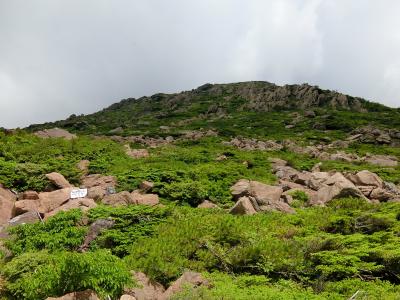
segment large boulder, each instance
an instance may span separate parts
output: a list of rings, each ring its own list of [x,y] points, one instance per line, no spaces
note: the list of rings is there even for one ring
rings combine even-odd
[[[159,204],[159,198],[157,194],[143,194],[138,191],[133,191],[131,194],[133,204],[141,205],[145,205],[154,206]]]
[[[25,213],[15,217],[10,220],[9,220],[8,224],[11,226],[14,226],[24,224],[33,223],[37,222],[41,219],[40,214],[34,211],[29,211]]]
[[[63,138],[67,140],[69,140],[73,139],[77,137],[75,134],[72,134],[67,131],[63,129],[57,128],[53,128],[51,129],[47,129],[40,131],[35,132],[34,134],[39,137],[44,138]]]
[[[71,192],[73,189],[72,187],[70,188],[65,188],[58,190],[50,192],[44,192],[39,194],[39,196],[40,206],[38,210],[39,212],[44,214],[54,210],[55,209],[59,207],[65,203],[70,199]]]
[[[294,182],[303,185],[307,185],[307,184],[311,178],[311,173],[309,172],[307,172],[303,171],[305,172],[300,172],[294,175],[292,179]]]
[[[67,211],[73,209],[81,209],[82,211],[86,211],[97,206],[97,205],[93,199],[87,198],[80,198],[76,199],[71,199],[67,202],[59,207],[53,210],[46,214],[45,215],[45,219],[55,215],[59,212],[62,211]]]
[[[40,210],[40,202],[37,200],[20,200],[15,202],[14,207],[13,216],[17,216],[23,214],[27,212],[32,211],[36,212]]]
[[[243,196],[247,195],[250,188],[250,181],[246,179],[241,179],[233,185],[230,189],[231,195],[232,195],[234,199],[238,199]]]
[[[247,197],[241,197],[230,210],[230,213],[236,215],[251,215],[257,213],[257,212],[253,205],[251,200]]]
[[[46,174],[46,178],[56,186],[59,188],[65,188],[72,187],[72,185],[66,180],[64,176],[56,172],[51,172],[53,173]]]
[[[309,181],[307,182],[307,186],[312,189],[314,190],[318,190],[322,185],[323,183],[329,179],[331,175],[327,172],[313,172],[310,177]]]
[[[163,295],[166,289],[160,284],[154,281],[147,277],[144,273],[138,272],[134,272],[133,275],[134,280],[138,283],[138,287],[126,289],[125,293],[134,297],[138,300],[152,300],[163,299]]]
[[[128,205],[134,203],[133,197],[132,196],[129,192],[125,191],[119,193],[106,195],[101,201],[104,204],[114,206]]]
[[[38,200],[39,198],[39,194],[35,191],[29,191],[31,190],[23,192],[21,198],[22,196],[22,200]]]
[[[203,286],[211,288],[211,283],[207,280],[199,273],[188,271],[183,273],[181,277],[177,279],[174,283],[172,283],[170,287],[166,290],[161,299],[166,299],[164,300],[170,299],[177,293],[181,292],[186,287],[197,288]]]
[[[280,186],[274,186],[268,185],[255,181],[250,181],[243,179],[237,182],[236,184],[231,187],[231,192],[234,199],[240,197],[235,206],[231,209],[231,213],[236,214],[252,214],[258,211],[267,211],[276,210],[284,212],[294,212],[294,210],[286,203],[280,199],[284,189]]]
[[[374,200],[383,201],[387,201],[396,197],[397,196],[393,194],[382,188],[376,188],[372,190],[369,197]]]
[[[249,195],[255,198],[260,206],[267,205],[272,204],[270,203],[278,202],[283,192],[282,188],[278,186],[273,186],[267,185],[256,181],[252,181],[251,180],[250,185]]]
[[[396,167],[398,166],[398,162],[397,158],[393,156],[379,155],[374,155],[370,156],[366,156],[364,159],[365,162],[375,165],[383,167]]]
[[[324,205],[333,199],[349,197],[353,197],[360,198],[364,199],[368,201],[368,200],[363,194],[352,182],[347,179],[340,173],[336,173],[333,175],[324,182],[322,186],[314,196],[310,199],[309,204],[312,205]]]
[[[86,176],[82,179],[82,183],[81,186],[88,189],[88,197],[97,200],[101,200],[105,195],[109,194],[110,189],[114,190],[117,183],[116,178],[113,176],[105,176],[98,174],[94,174]]]
[[[0,225],[5,224],[12,218],[14,205],[16,199],[16,195],[10,191],[6,189],[4,189],[0,184]]]
[[[278,167],[274,167],[275,174],[279,179],[291,181],[291,180],[300,172],[295,169],[289,166],[276,166]]]
[[[363,170],[355,174],[351,174],[347,176],[349,180],[358,186],[370,186],[379,187],[379,188],[383,187],[383,181],[378,175],[367,170]]]

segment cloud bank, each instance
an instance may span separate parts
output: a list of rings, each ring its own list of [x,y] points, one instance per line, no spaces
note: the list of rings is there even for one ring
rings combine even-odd
[[[138,97],[159,92],[176,92],[196,87],[207,82],[229,82],[255,80],[265,80],[279,84],[307,82],[396,107],[400,106],[400,20],[400,2],[396,0],[368,1],[324,0],[201,0],[149,0],[145,1],[131,0],[39,0],[35,1],[13,0],[0,0],[0,127],[15,127],[65,118],[71,114],[91,113],[126,97]]]

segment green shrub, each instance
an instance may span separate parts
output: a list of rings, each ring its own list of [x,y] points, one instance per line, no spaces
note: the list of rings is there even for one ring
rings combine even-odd
[[[91,289],[103,297],[109,296],[116,297],[120,295],[124,286],[131,282],[130,274],[123,263],[116,257],[104,250],[100,250],[95,252],[82,253],[66,252],[55,252],[51,254],[45,251],[31,253],[27,252],[15,258],[5,266],[2,272],[7,281],[5,287],[6,293],[16,299],[39,300],[44,299],[50,296],[60,296],[70,292]]]
[[[25,224],[10,228],[11,239],[6,240],[6,245],[11,251],[13,255],[19,255],[25,252],[38,251],[45,249],[52,251],[59,251],[60,249],[71,250],[77,249],[83,242],[86,232],[86,228],[79,225],[83,213],[78,208],[67,212],[61,212],[45,221],[32,224]]]
[[[93,242],[91,246],[93,249],[100,248],[106,248],[111,250],[113,254],[120,256],[120,257],[126,255],[129,247],[133,244],[141,237],[146,237],[151,236],[156,228],[156,226],[163,222],[171,213],[171,209],[167,207],[163,208],[159,207],[141,206],[129,206],[113,207],[100,205],[95,208],[90,210],[88,214],[89,221],[93,222],[98,219],[112,218],[115,222],[113,227],[105,231]]]

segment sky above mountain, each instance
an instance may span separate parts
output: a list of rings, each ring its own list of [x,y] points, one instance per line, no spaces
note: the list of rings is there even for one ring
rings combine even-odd
[[[400,0],[367,1],[361,0],[190,0],[84,0],[38,0],[34,1],[16,0],[0,0],[0,127],[13,127],[66,118],[70,115],[94,112],[124,98],[150,95],[159,92],[176,92],[194,88],[207,82],[216,83],[257,80],[264,80],[279,84],[308,83],[362,97],[394,107],[400,107]]]

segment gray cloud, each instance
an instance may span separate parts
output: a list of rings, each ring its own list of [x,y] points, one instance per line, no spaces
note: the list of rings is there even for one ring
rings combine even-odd
[[[358,0],[269,0],[201,0],[149,0],[145,1],[131,0],[39,0],[35,1],[13,0],[0,0],[0,126],[12,127],[64,118],[73,113],[77,114],[94,112],[123,98],[149,95],[158,92],[173,92],[193,88],[206,82],[225,82],[255,80],[265,80],[281,84],[307,82],[387,104],[396,107],[400,106],[400,21],[398,17],[400,2],[396,0],[368,1]]]

